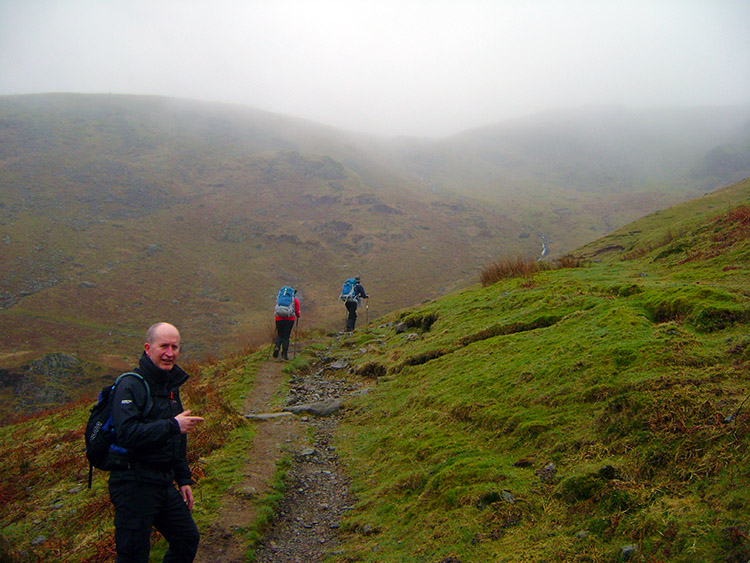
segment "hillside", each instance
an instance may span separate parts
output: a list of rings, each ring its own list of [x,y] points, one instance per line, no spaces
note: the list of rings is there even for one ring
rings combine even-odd
[[[275,292],[284,283],[298,287],[308,324],[338,327],[345,313],[337,298],[343,278],[360,273],[372,298],[373,311],[384,312],[464,284],[501,248],[533,256],[540,252],[541,240],[500,210],[470,199],[428,193],[369,158],[355,135],[243,108],[155,98],[59,95],[0,98],[0,320],[0,367],[22,373],[42,353],[65,352],[116,370],[123,368],[133,349],[140,348],[143,329],[154,319],[169,318],[183,329],[191,359],[216,357],[269,338]]]
[[[747,377],[750,360],[750,179],[650,216],[575,252],[591,260],[582,267],[547,270],[481,287],[475,286],[390,314],[351,336],[312,336],[299,357],[285,367],[291,383],[309,375],[325,388],[332,379],[345,379],[370,391],[345,394],[334,445],[350,477],[354,502],[337,527],[341,544],[328,561],[480,563],[486,561],[718,561],[744,563],[750,558],[750,476],[746,462],[750,424]],[[87,471],[79,448],[86,407],[82,403],[0,429],[2,483],[0,516],[5,540],[32,559],[86,562],[104,561],[111,539],[104,479],[98,478],[91,493],[83,488]],[[244,463],[259,427],[241,418],[242,405],[269,353],[265,350],[197,367],[185,402],[208,420],[191,444],[191,462],[199,476],[200,506],[195,513],[202,531],[212,528],[222,503],[237,496]],[[253,548],[273,521],[269,515],[284,488],[277,483],[246,501],[257,507],[259,520],[240,525],[233,533]],[[288,387],[281,387],[279,405],[296,403]],[[279,477],[283,476],[293,455],[279,461]]]
[[[276,289],[285,283],[299,288],[304,310],[303,327],[340,328],[344,314],[337,297],[342,279],[358,272],[371,296],[371,315],[380,315],[471,284],[483,265],[502,256],[558,256],[645,214],[720,185],[716,167],[731,176],[746,173],[746,109],[696,110],[688,116],[635,115],[588,109],[484,128],[439,141],[373,138],[243,107],[153,97],[70,95],[0,97],[0,367],[1,412],[46,408],[77,396],[86,386],[63,389],[66,374],[89,383],[126,368],[146,326],[156,319],[168,319],[182,328],[190,361],[222,356],[269,339],[272,329],[271,310]],[[55,389],[47,388],[35,363],[53,361],[44,354],[66,354],[81,365],[58,376]],[[21,403],[19,389],[30,389],[38,401]],[[689,182],[690,171],[703,170]]]
[[[341,439],[359,498],[358,509],[346,522],[350,560],[363,561],[515,561],[617,561],[628,556],[638,561],[746,561],[750,555],[747,516],[750,511],[750,477],[746,464],[750,419],[747,412],[750,303],[750,181],[745,182],[646,218],[581,250],[582,255],[598,256],[585,268],[548,272],[463,291],[392,317],[393,323],[406,322],[415,338],[379,333],[369,340],[368,353],[349,352],[355,372],[384,374],[370,394],[356,401],[344,422]]]

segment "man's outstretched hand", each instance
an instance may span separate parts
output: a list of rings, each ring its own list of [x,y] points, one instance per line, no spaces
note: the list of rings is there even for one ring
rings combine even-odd
[[[199,423],[203,422],[204,420],[202,417],[190,416],[191,410],[185,410],[176,416],[175,419],[178,422],[181,433],[187,433],[195,429]]]

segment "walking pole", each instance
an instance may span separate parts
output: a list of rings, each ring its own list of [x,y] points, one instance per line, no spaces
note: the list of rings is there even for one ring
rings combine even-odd
[[[272,332],[272,338],[267,356],[267,357],[266,361],[270,361],[271,353],[275,346],[276,337],[278,336],[278,328],[274,323],[274,328]]]
[[[295,325],[295,334],[293,346],[293,359],[296,358],[296,347],[298,336],[298,331],[299,321],[300,323],[299,317],[297,317]]]
[[[366,303],[366,331],[369,331],[369,300],[367,300]]]
[[[271,356],[271,353],[275,345],[275,337],[276,333],[274,332],[272,336],[272,340],[269,348],[266,361],[269,361]]]

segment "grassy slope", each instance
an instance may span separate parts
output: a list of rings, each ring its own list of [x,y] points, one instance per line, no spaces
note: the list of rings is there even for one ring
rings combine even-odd
[[[101,563],[114,560],[113,513],[107,491],[107,474],[94,469],[93,489],[87,489],[88,466],[83,453],[83,433],[90,403],[80,402],[0,428],[0,449],[4,453],[0,460],[0,520],[2,527],[0,538],[0,561],[7,563],[19,561],[53,561],[73,563]],[[200,366],[186,366],[193,375],[183,392],[185,406],[206,417],[206,422],[190,439],[189,461],[200,486],[196,488],[199,500],[194,515],[201,529],[216,517],[222,495],[241,475],[239,468],[252,442],[254,430],[239,413],[245,396],[251,391],[258,366],[267,357],[264,352]],[[163,546],[157,544],[154,557],[163,552]],[[9,559],[8,552],[18,559]]]
[[[439,142],[376,139],[242,107],[153,97],[94,95],[44,95],[0,97],[0,331],[12,336],[0,343],[0,366],[16,368],[30,358],[51,351],[75,352],[115,369],[122,369],[132,348],[139,346],[144,323],[166,317],[182,327],[193,359],[236,351],[238,343],[265,339],[274,288],[289,283],[300,286],[309,320],[338,327],[342,309],[333,296],[340,280],[355,271],[366,276],[381,313],[469,284],[479,267],[502,254],[538,254],[544,233],[551,253],[560,254],[651,210],[685,198],[696,185],[680,185],[680,176],[705,150],[726,139],[744,113],[738,108],[719,113],[698,111],[696,118],[642,115],[620,117],[577,111],[566,117],[547,116],[476,130]],[[375,211],[378,202],[402,213]],[[347,223],[345,237],[336,232],[338,221]],[[634,194],[622,185],[648,187]],[[419,290],[390,291],[394,284]],[[94,359],[90,341],[98,341]]]
[[[472,284],[481,266],[501,255],[539,255],[543,234],[549,253],[559,255],[650,210],[687,198],[697,184],[683,184],[680,175],[713,144],[730,140],[743,111],[696,112],[697,121],[679,116],[624,116],[576,111],[566,117],[545,116],[476,130],[441,141],[377,139],[237,106],[153,97],[94,95],[0,96],[0,334],[0,368],[22,374],[29,361],[49,352],[74,353],[112,373],[128,368],[132,351],[140,347],[144,327],[156,320],[168,320],[180,326],[190,361],[232,354],[246,345],[266,341],[273,329],[271,311],[275,289],[288,283],[300,289],[307,326],[341,327],[343,309],[335,297],[341,280],[355,272],[364,276],[374,316]],[[0,380],[0,414],[15,413],[19,404],[11,386]]]
[[[381,374],[373,391],[351,403],[339,436],[339,448],[348,465],[359,501],[341,528],[350,541],[337,561],[430,562],[453,556],[465,563],[484,561],[609,561],[624,544],[639,544],[645,561],[747,561],[747,515],[750,508],[750,476],[746,465],[748,405],[730,423],[724,423],[747,395],[750,342],[747,335],[749,257],[747,221],[715,222],[712,217],[741,202],[750,203],[749,181],[669,211],[671,219],[648,217],[648,231],[634,227],[612,236],[628,236],[628,251],[639,256],[629,261],[605,252],[588,268],[539,273],[532,279],[510,280],[485,288],[472,288],[399,314],[413,328],[398,335],[387,325],[314,346],[304,353],[348,358],[362,377]],[[105,475],[96,472],[93,491],[85,489],[87,470],[81,450],[83,428],[89,404],[78,404],[0,428],[0,518],[3,542],[29,558],[81,563],[111,560],[112,530]],[[252,427],[236,414],[265,356],[264,351],[188,369],[196,374],[186,390],[185,403],[208,419],[191,441],[190,460],[199,481],[200,506],[195,513],[201,527],[215,518],[222,493],[237,480],[236,466],[252,440]],[[683,234],[656,248],[654,241],[684,220]],[[535,473],[553,461],[557,470],[546,483]],[[613,245],[604,240],[581,251],[590,252]],[[672,251],[689,239],[691,252]],[[305,370],[308,359],[299,357],[294,367]]]
[[[401,314],[408,318],[438,317],[427,333],[415,328],[413,340],[381,328],[361,337],[347,353],[362,372],[388,371],[370,394],[358,400],[341,433],[340,445],[348,459],[360,503],[345,523],[350,546],[338,561],[429,562],[453,556],[465,563],[487,561],[614,561],[623,545],[638,544],[644,561],[746,561],[750,555],[747,516],[750,511],[750,474],[746,463],[750,414],[747,405],[732,422],[725,422],[748,395],[750,254],[748,210],[728,220],[711,218],[725,214],[728,202],[750,204],[750,180],[726,190],[648,218],[611,238],[627,238],[633,260],[621,260],[623,253],[582,269],[539,273],[533,279],[505,281],[489,287],[466,290]],[[553,479],[544,482],[538,472],[552,461],[557,469]],[[587,250],[612,246],[608,237]]]

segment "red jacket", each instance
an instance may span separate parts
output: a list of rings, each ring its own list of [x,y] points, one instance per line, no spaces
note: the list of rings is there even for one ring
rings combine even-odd
[[[295,296],[294,300],[294,304],[296,316],[286,317],[282,317],[277,315],[275,318],[276,321],[283,320],[295,320],[295,318],[299,318],[300,316],[300,308],[298,299]]]

